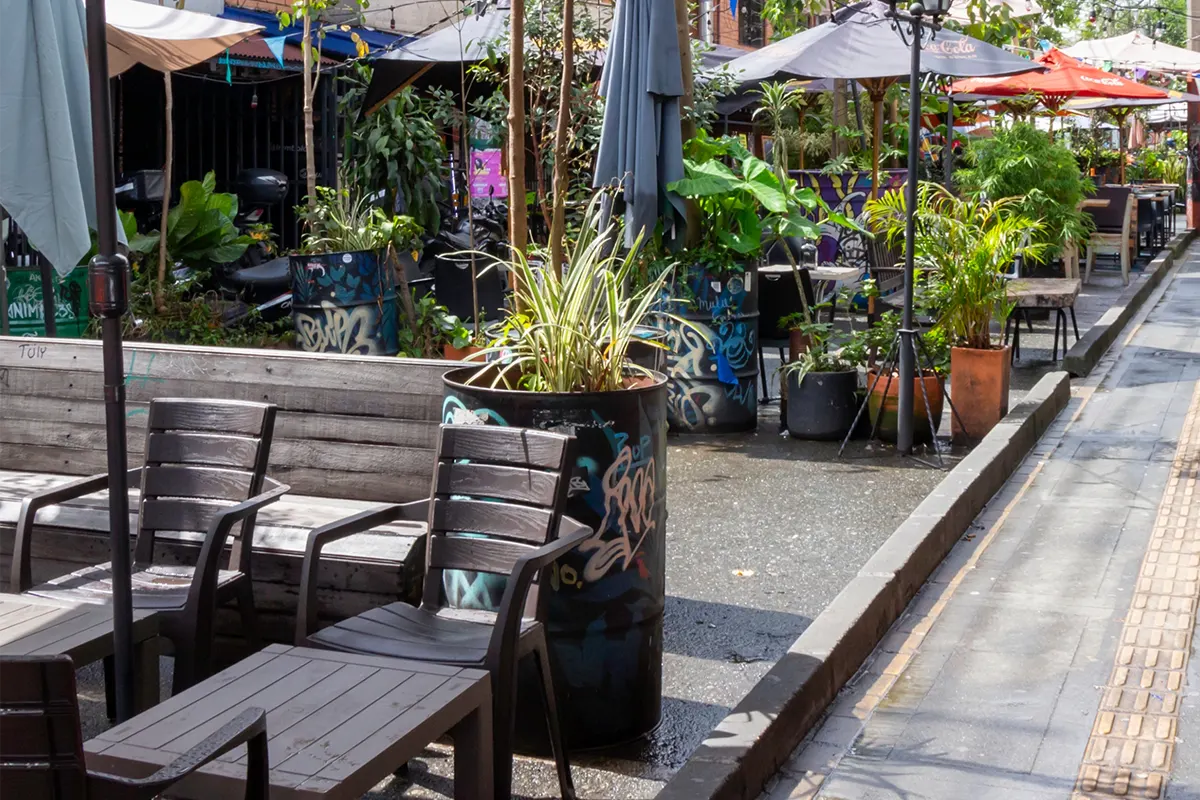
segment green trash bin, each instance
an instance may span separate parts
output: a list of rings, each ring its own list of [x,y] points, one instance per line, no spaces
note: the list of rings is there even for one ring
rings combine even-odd
[[[8,267],[6,271],[7,278],[6,295],[10,336],[42,336],[46,335],[40,271],[35,268]],[[87,267],[78,267],[55,286],[57,336],[67,338],[81,338],[87,329],[89,321],[86,278]]]

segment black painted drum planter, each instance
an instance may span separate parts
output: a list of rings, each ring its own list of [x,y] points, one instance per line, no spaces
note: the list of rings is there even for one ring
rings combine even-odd
[[[707,333],[709,342],[697,331],[665,317],[659,317],[659,324],[668,331],[667,373],[668,377],[668,418],[672,432],[689,433],[723,433],[755,430],[757,424],[758,332],[758,282],[754,267],[744,272],[716,272],[692,268],[682,272],[674,294],[689,299],[688,304],[678,303],[672,312]]]
[[[640,387],[616,392],[551,394],[486,388],[487,380],[471,386],[464,382],[479,368],[470,367],[449,371],[444,377],[443,422],[506,425],[564,432],[576,436],[577,450],[566,513],[599,531],[558,562],[549,588],[547,632],[559,698],[560,715],[571,749],[602,747],[626,741],[650,731],[659,723],[661,710],[663,613],[665,600],[666,449],[666,379],[660,373]],[[444,588],[449,604],[494,610],[502,594],[504,580],[491,575],[458,572],[446,575]],[[540,714],[519,715],[540,723]]]
[[[378,253],[367,251],[306,255],[292,255],[289,260],[292,281],[293,319],[299,349],[310,352],[326,352],[365,355],[396,355],[399,351],[399,319],[394,271]]]

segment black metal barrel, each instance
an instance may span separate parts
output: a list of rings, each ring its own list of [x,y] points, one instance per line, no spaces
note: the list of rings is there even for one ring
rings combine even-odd
[[[507,425],[565,432],[576,436],[577,450],[566,513],[593,527],[598,533],[559,561],[549,587],[547,631],[561,718],[571,749],[603,747],[626,741],[650,731],[660,722],[661,705],[666,528],[666,379],[660,373],[642,387],[603,393],[539,393],[491,389],[464,383],[477,367],[449,371],[444,378],[443,422]],[[447,601],[472,607],[502,595],[502,584],[492,575],[461,573],[446,578]],[[524,715],[544,732],[541,715],[531,712]],[[521,693],[536,698],[536,692]]]
[[[366,355],[396,355],[399,351],[399,320],[394,270],[375,251],[358,251],[290,256],[293,319],[299,349],[310,352],[327,352]]]
[[[658,323],[668,331],[667,373],[668,377],[668,417],[671,431],[683,433],[722,433],[754,430],[757,424],[758,334],[758,279],[752,268],[744,272],[719,273],[694,268],[681,275],[675,294],[678,299],[673,312],[699,329],[694,329],[662,315]]]

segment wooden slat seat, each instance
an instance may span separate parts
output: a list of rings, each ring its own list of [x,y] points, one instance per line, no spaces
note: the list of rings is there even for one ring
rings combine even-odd
[[[195,575],[195,567],[176,565],[148,564],[135,564],[131,573],[134,609],[162,611],[181,611],[185,608],[189,591]],[[27,593],[58,601],[103,604],[111,603],[112,591],[111,566],[106,563],[73,572],[34,587]],[[217,591],[221,594],[238,579],[240,573],[235,570],[218,570],[216,580]]]
[[[322,629],[308,637],[309,643],[332,649],[459,665],[479,665],[485,661],[492,634],[495,614],[483,611],[445,608],[434,611],[414,607],[403,602],[377,608]],[[520,626],[523,634],[537,624],[533,619],[523,619]]]

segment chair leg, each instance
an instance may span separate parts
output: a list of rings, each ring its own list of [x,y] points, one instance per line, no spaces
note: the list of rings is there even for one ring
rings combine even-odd
[[[761,402],[765,404],[770,402],[771,398],[769,394],[769,387],[767,374],[765,366],[765,358],[761,342],[758,348],[758,356],[760,372],[760,379],[762,387],[762,397]]]
[[[517,687],[517,664],[509,663],[492,670],[493,688],[493,741],[494,795],[497,800],[509,800],[512,794],[513,762],[513,753],[515,733],[515,710]]]
[[[1086,250],[1085,261],[1085,268],[1084,283],[1089,284],[1095,256],[1094,250],[1091,245],[1089,245]]]
[[[1052,362],[1057,362],[1058,358],[1058,348],[1060,324],[1062,324],[1064,336],[1064,347],[1065,345],[1065,322],[1061,310],[1057,310],[1055,316],[1055,322],[1054,335],[1052,349]]]
[[[1080,336],[1077,324],[1075,312],[1073,306],[1070,309],[1070,317],[1076,340],[1079,341]]]
[[[1032,323],[1032,319],[1027,309],[1022,309],[1022,314],[1025,320],[1028,332],[1032,334],[1034,331]]]
[[[253,584],[251,580],[247,579],[240,582],[237,594],[237,603],[242,625],[242,632],[251,653],[257,652],[262,647],[253,593]]]
[[[103,673],[105,690],[106,710],[107,718],[111,722],[116,720],[115,683],[115,664],[113,656],[106,656],[103,660]]]
[[[1121,265],[1123,284],[1125,285],[1129,285],[1130,263],[1130,254],[1129,247],[1123,243],[1121,249]]]
[[[535,646],[534,653],[536,658],[541,681],[551,747],[559,779],[561,796],[565,800],[574,800],[576,794],[571,773],[566,743],[560,726],[555,693],[545,639],[541,638]]]

